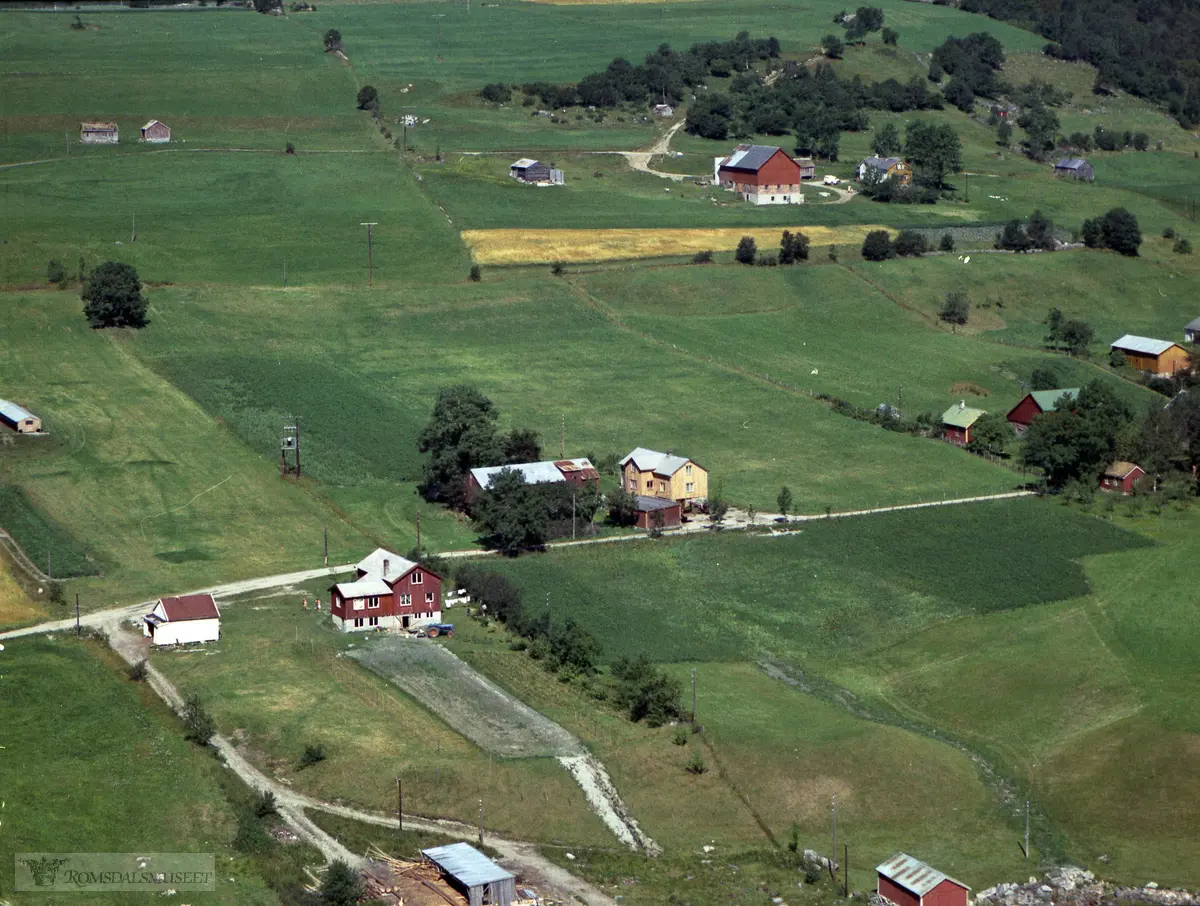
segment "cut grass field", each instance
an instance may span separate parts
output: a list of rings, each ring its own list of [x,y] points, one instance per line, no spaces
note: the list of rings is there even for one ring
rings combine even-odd
[[[730,779],[776,831],[805,807],[779,792],[820,772],[784,769],[780,760],[794,743],[753,741],[772,727],[806,728],[794,737],[808,746],[820,720],[797,717],[809,698],[757,673],[753,662],[779,662],[829,704],[900,727],[949,734],[998,768],[1041,813],[1034,832],[1039,857],[1088,863],[1107,853],[1106,876],[1194,886],[1200,879],[1200,864],[1185,849],[1197,833],[1196,818],[1180,805],[1193,800],[1200,718],[1196,703],[1200,679],[1187,653],[1194,645],[1195,601],[1177,590],[1188,585],[1186,564],[1194,557],[1197,512],[1168,510],[1158,517],[1130,519],[1122,505],[1111,523],[1047,501],[1020,501],[808,525],[796,536],[669,540],[623,549],[618,570],[602,548],[502,563],[531,603],[551,592],[556,620],[573,617],[598,635],[608,658],[644,652],[686,680],[690,666],[698,667],[700,718]],[[548,710],[602,754],[626,797],[654,833],[654,816],[671,812],[654,797],[675,783],[667,755],[622,734],[637,732],[581,712],[569,689],[482,649],[473,662]],[[949,829],[969,815],[959,811],[953,820],[912,821],[908,829],[947,829],[946,838],[921,842],[946,865],[964,857],[968,883],[985,885],[1017,872],[1015,844],[984,845],[968,855],[962,847],[992,832]],[[827,760],[830,791],[856,771],[871,770],[859,760],[890,747],[866,746]],[[691,823],[702,827],[725,807],[727,832],[745,837],[751,818],[713,800]],[[1001,809],[989,785],[990,818],[1017,834],[1017,808]],[[819,836],[823,813],[801,821]],[[463,647],[480,644],[468,631],[454,641]],[[1140,815],[1133,835],[1124,816],[1132,809]],[[863,815],[866,834],[885,818]],[[927,754],[904,761],[933,768]],[[954,802],[974,801],[957,785]],[[596,606],[597,580],[604,587],[603,606]],[[863,830],[845,831],[861,847]],[[889,797],[864,797],[873,809]],[[787,694],[804,703],[780,704]]]
[[[647,229],[547,230],[532,229],[468,230],[461,234],[477,262],[486,265],[545,263],[560,261],[585,263],[612,260],[692,255],[702,251],[726,252],[736,247],[743,236],[752,236],[766,255],[778,244],[783,228]],[[815,247],[846,244],[860,246],[866,234],[880,226],[869,224],[843,227],[791,226],[792,231],[801,231],[808,236]]]
[[[247,859],[230,849],[235,823],[220,783],[221,765],[210,755],[184,741],[180,725],[148,688],[123,678],[114,655],[94,643],[53,636],[8,641],[0,657],[3,670],[0,703],[0,798],[3,802],[3,834],[0,838],[0,893],[13,905],[79,903],[79,893],[13,894],[15,853],[189,852],[215,854],[217,870],[216,892],[186,894],[189,903],[267,906],[280,902]],[[87,893],[87,903],[122,905],[139,895],[127,893]],[[310,865],[319,864],[319,856],[312,851]]]
[[[395,808],[397,775],[403,779],[406,813],[454,818],[472,825],[477,819],[479,799],[484,800],[486,825],[498,833],[539,842],[605,845],[613,841],[599,820],[589,812],[582,792],[553,758],[502,759],[486,755],[397,688],[342,655],[347,649],[369,643],[363,635],[338,633],[327,614],[302,610],[295,596],[248,598],[223,608],[222,640],[199,651],[155,652],[150,660],[184,692],[198,690],[216,719],[220,732],[234,739],[253,763],[267,774],[317,798],[387,813]],[[309,744],[322,746],[328,757],[312,767],[298,768],[298,758]]]

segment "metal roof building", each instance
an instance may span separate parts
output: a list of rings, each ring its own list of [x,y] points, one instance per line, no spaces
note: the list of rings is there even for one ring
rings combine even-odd
[[[19,433],[37,433],[41,431],[41,420],[23,407],[7,400],[0,399],[0,421]]]
[[[877,867],[879,895],[900,906],[956,906],[960,903],[965,906],[970,887],[921,861],[900,851]]]
[[[686,458],[671,454],[662,453],[644,448],[638,447],[620,461],[620,465],[624,466],[631,461],[642,471],[649,471],[661,476],[670,477],[690,461]]]
[[[470,906],[509,906],[515,898],[515,876],[466,843],[457,843],[423,850],[422,855],[437,865],[452,883],[467,894]]]
[[[564,459],[563,460],[513,464],[501,466],[473,468],[471,474],[482,490],[489,490],[493,480],[505,469],[519,473],[527,484],[561,483],[568,481],[567,475],[577,473],[584,479],[596,479],[599,475],[588,458]]]
[[[1158,356],[1176,344],[1170,341],[1150,338],[1126,334],[1111,344],[1112,348],[1148,355]]]

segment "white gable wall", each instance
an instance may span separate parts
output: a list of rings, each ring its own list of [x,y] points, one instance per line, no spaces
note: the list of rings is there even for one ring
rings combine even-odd
[[[187,644],[220,640],[219,618],[208,619],[161,623],[153,629],[152,639],[155,645]]]

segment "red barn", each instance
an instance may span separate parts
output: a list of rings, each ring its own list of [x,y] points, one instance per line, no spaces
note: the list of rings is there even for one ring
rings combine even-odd
[[[1119,492],[1127,496],[1133,494],[1139,482],[1147,473],[1137,464],[1124,461],[1115,461],[1107,468],[1100,478],[1099,486],[1102,491]]]
[[[742,144],[728,157],[716,160],[715,181],[725,189],[741,194],[745,200],[758,205],[803,203],[804,199],[801,189],[802,167],[779,147]]]
[[[330,612],[335,625],[343,632],[376,629],[408,629],[420,623],[441,622],[441,577],[427,568],[380,548],[356,565],[357,575],[355,581],[335,584],[330,590]]]
[[[1067,388],[1038,391],[1034,391],[1026,395],[1007,415],[1007,419],[1013,426],[1016,434],[1023,434],[1029,427],[1037,416],[1045,412],[1056,410],[1058,402],[1065,396],[1072,400],[1078,396],[1080,388]]]
[[[899,906],[967,906],[970,888],[926,864],[904,853],[897,853],[877,867],[878,883],[878,895]]]

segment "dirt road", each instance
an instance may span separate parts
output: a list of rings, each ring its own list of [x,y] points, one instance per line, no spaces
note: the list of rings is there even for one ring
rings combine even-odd
[[[320,811],[379,826],[392,827],[399,823],[393,817],[324,802],[295,791],[269,778],[247,761],[227,738],[216,734],[210,741],[226,764],[246,785],[259,792],[269,791],[274,794],[281,818],[303,839],[318,849],[328,861],[340,859],[352,866],[361,866],[365,859],[349,850],[306,816],[305,810]],[[597,888],[573,875],[541,856],[534,845],[488,835],[485,839],[487,844],[501,854],[501,861],[526,881],[563,900],[575,899],[589,906],[615,906],[614,901]],[[111,620],[103,625],[112,646],[127,663],[133,664],[145,657],[146,647],[144,640],[122,629],[119,623]],[[465,840],[478,839],[478,828],[457,822],[404,815],[404,824],[410,828],[443,834]],[[154,667],[147,665],[147,680],[156,693],[178,713],[183,709],[183,701],[176,688]]]

